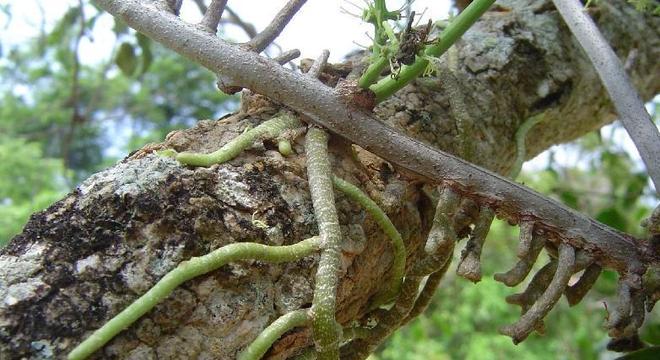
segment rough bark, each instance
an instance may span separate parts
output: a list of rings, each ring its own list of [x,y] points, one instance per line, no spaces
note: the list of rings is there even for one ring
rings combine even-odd
[[[317,233],[306,182],[303,155],[283,159],[269,143],[260,144],[230,163],[205,169],[190,169],[149,152],[164,147],[205,152],[215,150],[246,127],[268,117],[279,106],[258,96],[246,97],[242,113],[216,121],[202,121],[192,129],[171,134],[163,144],[146,147],[111,168],[91,177],[72,193],[43,212],[35,214],[23,231],[0,254],[0,358],[59,358],[182,261],[235,241],[256,241],[267,244],[291,244]],[[504,174],[513,162],[515,129],[529,115],[544,112],[544,122],[531,132],[527,143],[529,157],[556,143],[570,140],[613,120],[613,110],[593,70],[554,9],[545,1],[499,1],[500,7],[489,13],[458,43],[459,70],[456,74],[470,114],[467,126],[475,148],[467,160]],[[232,358],[277,316],[311,303],[316,256],[279,266],[250,262],[235,263],[185,284],[163,303],[111,342],[96,356],[136,359],[163,358]],[[335,174],[361,186],[385,209],[405,239],[411,264],[428,231],[433,205],[422,190],[423,184],[365,151],[337,139],[331,144]],[[377,292],[392,260],[388,241],[364,211],[338,194],[338,210],[345,242],[343,249],[343,271],[338,300],[338,320],[345,324],[366,314],[369,298]],[[418,81],[375,109],[381,119],[421,140],[455,154],[466,155],[442,80],[431,78]],[[660,35],[660,20],[639,14],[622,1],[603,2],[593,14],[622,59],[631,64],[629,70],[640,92],[647,98],[660,90]],[[310,343],[310,332],[301,330],[284,337],[269,354],[272,358],[284,358]],[[300,141],[294,145],[297,154],[304,154]],[[265,221],[267,229],[252,220]]]

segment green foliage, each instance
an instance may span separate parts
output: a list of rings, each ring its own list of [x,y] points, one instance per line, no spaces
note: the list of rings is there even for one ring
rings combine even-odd
[[[3,246],[8,239],[19,232],[23,222],[32,213],[43,209],[62,196],[66,188],[62,176],[63,171],[61,160],[44,158],[39,144],[26,142],[25,140],[0,136],[0,171],[3,175],[0,179],[0,246]]]
[[[24,165],[19,173],[31,180],[23,187],[32,193],[29,201],[0,193],[1,214],[0,244],[19,231],[31,212],[41,209],[90,175],[110,165],[120,157],[148,142],[162,141],[169,131],[190,126],[199,119],[214,118],[236,107],[236,100],[219,92],[214,85],[214,75],[154,43],[150,39],[131,30],[122,22],[114,21],[115,43],[94,46],[109,52],[108,58],[93,62],[87,60],[88,52],[81,52],[80,43],[105,37],[99,33],[111,30],[97,26],[99,18],[110,17],[91,5],[70,7],[53,27],[18,45],[8,46],[0,41],[3,51],[0,58],[0,132],[0,149],[10,149],[18,158],[29,159],[35,166]],[[15,172],[2,173],[8,184],[19,171],[18,165]],[[11,15],[11,7],[3,6],[0,10]],[[20,141],[27,147],[23,150],[15,141]],[[42,175],[43,181],[29,182]],[[16,192],[22,184],[17,183]]]

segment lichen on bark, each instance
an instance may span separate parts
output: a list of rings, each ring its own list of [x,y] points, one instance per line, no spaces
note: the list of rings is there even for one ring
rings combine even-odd
[[[188,168],[171,159],[140,151],[111,168],[88,179],[78,189],[44,212],[35,214],[25,230],[0,255],[4,277],[0,286],[3,341],[0,350],[3,357],[34,356],[41,353],[61,357],[82,339],[122,309],[180,262],[236,241],[255,241],[267,244],[291,244],[316,234],[316,226],[307,189],[303,155],[295,155],[287,161],[273,149],[276,144],[258,144],[238,158],[226,164],[207,168]],[[311,303],[315,262],[313,258],[282,265],[269,265],[255,261],[230,264],[210,274],[185,283],[161,304],[108,344],[100,355],[124,358],[232,358],[276,317]],[[374,255],[388,251],[389,240],[358,205],[338,194],[338,207],[343,238],[342,255],[342,273],[353,267],[374,271],[344,282],[339,290],[339,321],[347,321],[366,309],[368,298],[379,290],[377,278],[386,274],[392,256],[384,255],[382,263],[373,261]],[[377,198],[388,198],[385,209],[400,215],[396,225],[409,230],[405,240],[419,243],[423,230],[416,186],[393,175],[384,180],[381,175],[335,153],[333,159],[334,172],[364,186]],[[210,150],[259,119],[239,115],[217,122],[202,122],[196,128],[173,134],[165,144],[147,149],[171,147],[182,151],[189,142],[208,144]],[[303,345],[311,340],[304,330],[301,335]],[[303,153],[301,143],[293,145],[298,154]],[[267,228],[255,225],[253,218],[267,224]]]

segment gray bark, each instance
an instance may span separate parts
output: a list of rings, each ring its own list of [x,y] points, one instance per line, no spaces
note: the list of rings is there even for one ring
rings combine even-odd
[[[243,113],[217,121],[203,121],[191,129],[171,134],[163,144],[148,146],[111,168],[91,177],[72,193],[43,212],[35,214],[22,232],[0,254],[0,358],[59,358],[134,299],[181,261],[235,241],[256,241],[267,244],[291,244],[317,233],[306,181],[303,155],[283,159],[269,143],[259,144],[230,163],[205,169],[192,169],[149,153],[155,149],[172,147],[177,150],[212,151],[253,123],[265,118],[280,106],[257,95],[245,98]],[[467,125],[476,151],[465,154],[442,79],[422,79],[376,109],[379,118],[417,139],[499,173],[506,173],[513,162],[515,129],[530,115],[544,113],[544,122],[532,130],[527,141],[529,158],[555,143],[572,140],[613,120],[613,111],[596,74],[556,12],[547,1],[499,1],[501,7],[487,14],[458,44],[459,70],[456,74],[470,115]],[[241,261],[187,283],[167,300],[112,341],[96,356],[134,359],[165,358],[231,358],[280,314],[311,304],[316,256],[283,266]],[[348,144],[336,136],[331,146],[335,174],[361,186],[385,209],[405,239],[411,264],[428,231],[434,206],[423,190],[420,179],[355,146],[355,158]],[[370,296],[377,293],[392,260],[385,236],[362,210],[338,194],[338,209],[344,237],[342,278],[338,296],[338,319],[343,325],[366,314]],[[630,60],[629,73],[646,99],[660,90],[660,20],[636,12],[623,1],[604,2],[592,13],[622,60]],[[284,358],[310,343],[310,331],[301,330],[285,336],[268,355],[274,358]],[[296,154],[304,154],[301,143],[295,143]],[[262,228],[253,219],[265,222],[269,228]]]

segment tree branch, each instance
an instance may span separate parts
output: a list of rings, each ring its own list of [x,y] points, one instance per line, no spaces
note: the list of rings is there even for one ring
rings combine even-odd
[[[273,41],[284,29],[295,15],[306,2],[308,0],[290,0],[277,14],[266,28],[251,39],[246,45],[258,53],[267,48]]]
[[[623,66],[579,1],[575,0],[552,0],[596,69],[616,108],[621,121],[636,147],[655,186],[656,195],[660,195],[660,133],[647,112],[642,101],[625,72]]]
[[[227,0],[212,0],[210,4],[206,9],[204,13],[203,17],[199,24],[209,31],[214,34],[217,32],[218,25],[226,6]]]
[[[488,204],[500,215],[516,223],[524,219],[535,220],[538,227],[551,234],[593,254],[597,263],[624,273],[642,274],[648,264],[660,262],[660,255],[651,251],[647,244],[606,226],[526,187],[406,136],[382,123],[366,112],[346,105],[351,99],[313,79],[290,71],[267,59],[210,35],[151,5],[134,0],[98,0],[99,5],[131,26],[216,73],[222,74],[234,83],[284,103],[306,116],[313,122],[408,170],[451,187],[463,195]]]

